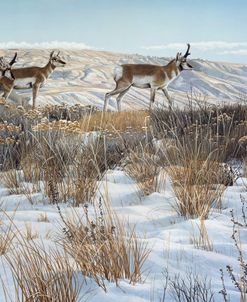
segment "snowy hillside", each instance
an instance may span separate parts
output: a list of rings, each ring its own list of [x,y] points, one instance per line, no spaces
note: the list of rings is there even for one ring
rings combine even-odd
[[[68,103],[72,105],[76,103],[95,105],[102,109],[105,93],[113,89],[115,85],[113,78],[113,72],[115,65],[123,63],[147,63],[165,65],[169,60],[169,58],[146,57],[140,55],[120,54],[101,51],[89,50],[62,50],[63,57],[67,62],[66,68],[57,68],[45,85],[41,90],[37,103],[41,105],[48,103],[57,104],[63,102]],[[191,64],[195,67],[193,71],[184,71],[179,78],[170,85],[169,90],[177,106],[180,106],[187,103],[187,93],[191,91],[205,95],[210,102],[235,102],[242,96],[247,94],[247,65],[206,61],[199,59],[191,60]],[[42,66],[47,62],[49,55],[49,50],[27,49],[18,49],[18,56],[19,58],[16,67],[36,65],[37,66]],[[123,109],[138,108],[147,108],[149,95],[149,91],[132,88],[125,97],[123,103]],[[31,91],[16,91],[22,98],[30,99]],[[12,56],[15,50],[0,50],[0,55]],[[164,101],[164,97],[160,91],[157,95],[157,104],[162,104]],[[113,97],[110,102],[110,109],[116,109],[115,101]],[[17,98],[12,96],[13,100]]]

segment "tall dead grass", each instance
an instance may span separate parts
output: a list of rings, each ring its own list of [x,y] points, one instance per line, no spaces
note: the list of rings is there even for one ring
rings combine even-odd
[[[14,301],[30,301],[51,302],[55,301],[66,302],[75,302],[79,301],[79,296],[81,288],[81,285],[71,264],[68,255],[65,253],[55,250],[47,252],[44,245],[40,245],[33,241],[27,245],[26,241],[17,248],[12,249],[11,253],[5,254],[5,259],[10,270],[14,284]],[[5,297],[6,301],[12,301],[7,289],[5,287]],[[13,298],[13,293],[11,295]]]
[[[6,185],[12,194],[25,194],[32,204],[32,193],[42,191],[48,198],[51,203],[66,202],[76,205],[93,200],[97,186],[97,182],[108,168],[113,168],[118,165],[131,148],[139,143],[148,131],[149,117],[146,111],[133,112],[111,113],[96,112],[93,108],[83,108],[79,106],[69,107],[64,104],[60,106],[49,106],[32,110],[17,109],[10,107],[3,112],[3,116],[7,129],[19,129],[14,133],[16,140],[12,145],[0,145],[4,148],[3,157],[0,161],[0,167],[5,171],[4,180]]]
[[[12,223],[11,223],[7,225],[1,220],[2,217],[0,217],[0,257],[1,256],[8,252],[16,235],[15,234],[14,230],[13,232],[13,227]]]
[[[169,139],[169,144],[165,144],[165,138],[163,145],[160,150],[164,166],[172,182],[173,189],[176,197],[174,208],[179,214],[187,218],[200,218],[204,220],[208,217],[210,211],[213,206],[221,207],[221,197],[227,185],[232,184],[232,180],[221,161],[226,151],[223,146],[219,151],[211,137],[211,132],[209,128],[207,132],[198,123],[191,132],[186,133],[181,137],[176,129],[171,129],[170,134],[174,136]]]
[[[158,185],[158,177],[160,170],[158,163],[158,158],[155,153],[154,149],[150,145],[142,146],[140,143],[139,147],[134,150],[130,150],[129,154],[125,161],[124,168],[128,175],[135,180],[141,192],[145,195],[147,195],[157,191]]]
[[[81,130],[85,132],[92,131],[107,131],[113,133],[117,132],[136,131],[145,131],[149,126],[149,112],[142,110],[144,111],[135,111],[113,112],[98,112],[95,114],[85,116],[79,121]]]
[[[78,298],[83,298],[82,291],[83,281],[83,277],[78,273],[69,256],[66,252],[56,247],[48,247],[41,241],[34,240],[33,233],[28,230],[28,234],[21,232],[15,224],[12,217],[5,213],[5,216],[9,222],[9,230],[14,231],[16,241],[13,245],[13,237],[5,241],[5,248],[8,244],[8,249],[4,248],[3,261],[5,272],[10,272],[10,274],[0,276],[0,284],[2,285],[5,301],[9,301],[51,302],[57,301],[64,302],[75,302],[82,301]],[[8,287],[9,283],[14,283],[11,292]],[[8,235],[14,233],[9,231]]]
[[[45,192],[52,203],[56,203],[60,201],[65,202],[69,202],[75,205],[85,202],[90,202],[92,199],[95,193],[97,185],[97,178],[100,178],[101,171],[99,167],[102,163],[99,160],[99,155],[102,150],[102,146],[98,143],[98,139],[87,144],[82,142],[82,137],[78,136],[74,137],[68,137],[57,133],[53,136],[51,132],[44,136],[38,136],[38,143],[32,154],[34,161],[38,164],[44,186]]]
[[[190,240],[194,246],[194,247],[198,249],[202,249],[208,251],[213,251],[214,248],[213,243],[209,238],[207,230],[205,225],[205,221],[202,219],[200,219],[200,224],[201,225],[197,226],[199,231],[199,235],[195,235],[197,234],[193,233]]]
[[[51,203],[64,202],[69,202],[75,205],[85,202],[91,201],[96,191],[97,183],[107,166],[106,153],[104,147],[104,141],[100,135],[83,143],[83,137],[80,135],[67,135],[63,133],[50,131],[47,133],[36,132],[31,135],[29,142],[30,146],[25,152],[20,162],[20,171],[15,168],[2,173],[5,185],[9,188],[10,193],[15,194],[25,194],[32,204],[32,193],[37,192],[42,190],[49,199]]]
[[[105,280],[115,282],[118,286],[120,279],[128,279],[130,283],[134,284],[141,281],[145,262],[150,252],[150,250],[147,245],[142,239],[138,238],[135,228],[127,225],[122,221],[118,217],[109,207],[104,208],[100,200],[98,207],[94,208],[95,218],[91,217],[87,206],[84,206],[84,213],[81,215],[74,211],[71,217],[64,218],[61,213],[63,224],[63,244],[64,248],[73,258],[84,275],[94,279],[96,283],[106,291]]]
[[[195,218],[200,217],[202,220],[207,218],[212,207],[216,205],[219,209],[221,205],[221,197],[226,187],[218,182],[213,182],[213,179],[217,179],[217,172],[219,171],[214,168],[210,167],[210,163],[206,162],[186,161],[183,167],[171,166],[167,168],[167,172],[172,181],[174,193],[175,193],[176,199],[174,207],[179,214],[188,218]]]
[[[21,194],[25,195],[31,204],[33,204],[33,193],[37,193],[41,190],[40,183],[34,178],[33,177],[29,179],[29,183],[25,181],[25,173],[23,173],[23,171],[15,169],[11,169],[9,170],[1,173],[2,178],[2,182],[8,190],[10,195],[11,194],[17,194],[15,195]],[[29,170],[31,170],[30,167]]]

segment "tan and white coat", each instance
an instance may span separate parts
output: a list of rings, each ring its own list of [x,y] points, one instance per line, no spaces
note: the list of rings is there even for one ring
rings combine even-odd
[[[172,107],[172,101],[170,97],[168,92],[167,87],[174,79],[178,77],[181,72],[186,69],[191,69],[192,67],[187,61],[187,57],[190,53],[189,52],[190,46],[188,43],[188,48],[184,56],[179,52],[175,59],[174,59],[164,66],[155,65],[147,64],[125,64],[120,66],[115,69],[114,79],[116,83],[116,88],[110,92],[105,95],[104,110],[105,112],[107,110],[108,102],[111,96],[118,94],[117,99],[117,103],[118,111],[121,111],[121,101],[123,97],[131,87],[144,88],[150,88],[150,110],[155,100],[155,95],[157,90],[162,90],[164,94],[168,100],[170,110]]]

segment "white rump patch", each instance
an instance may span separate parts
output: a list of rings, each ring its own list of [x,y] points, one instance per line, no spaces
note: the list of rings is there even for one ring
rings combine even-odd
[[[30,83],[34,84],[36,80],[36,78],[34,77],[30,77],[28,78],[21,78],[15,79],[15,85],[20,87],[22,86],[26,86],[30,84]]]
[[[114,77],[115,81],[117,81],[122,78],[123,72],[123,67],[121,66],[117,66],[114,70]]]
[[[144,76],[139,75],[135,75],[133,78],[133,83],[138,86],[139,85],[152,85],[153,81],[154,81],[154,77],[152,76],[142,75]]]

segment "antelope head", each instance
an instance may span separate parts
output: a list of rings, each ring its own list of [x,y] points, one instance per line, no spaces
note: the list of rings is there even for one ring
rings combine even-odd
[[[62,60],[59,54],[60,54],[60,52],[59,50],[57,54],[53,53],[55,52],[53,50],[50,54],[50,60],[49,60],[51,64],[55,67],[64,67],[66,63],[66,62]]]
[[[17,54],[16,52],[13,58],[10,62],[7,62],[5,58],[4,57],[0,57],[0,70],[2,74],[2,76],[6,76],[6,72],[8,72],[8,70],[10,75],[9,78],[14,80],[15,78],[11,70],[13,64],[16,63]]]
[[[190,54],[190,45],[188,42],[187,46],[187,50],[183,56],[181,52],[179,53],[177,53],[176,60],[176,64],[182,72],[183,69],[184,70],[189,70],[193,68],[187,61],[187,58]]]

